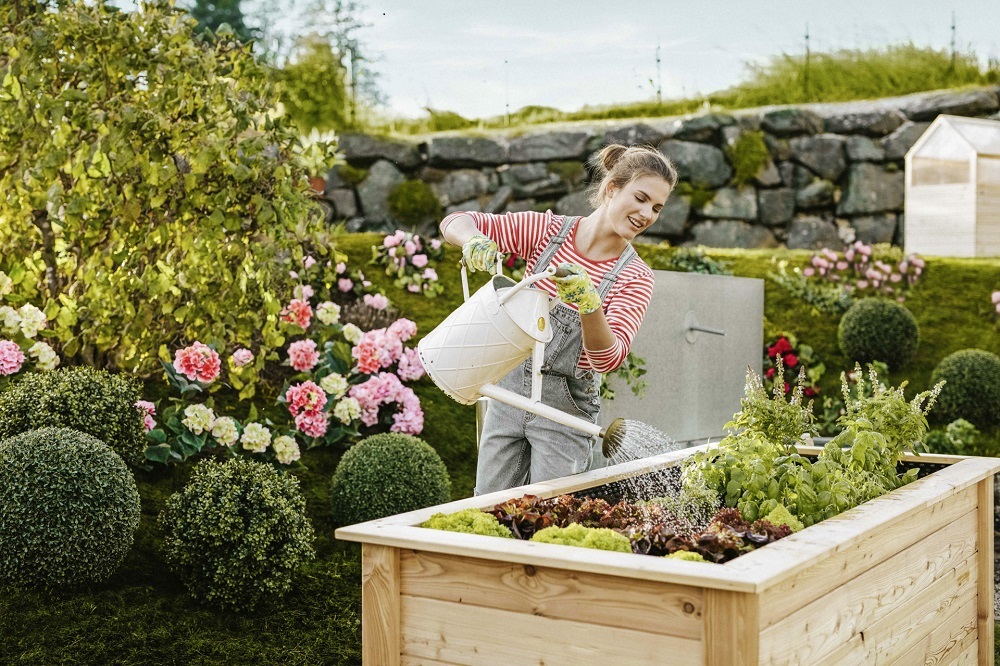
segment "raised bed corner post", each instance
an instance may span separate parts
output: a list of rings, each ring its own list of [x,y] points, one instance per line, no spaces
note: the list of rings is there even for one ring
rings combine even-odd
[[[362,666],[397,666],[400,662],[400,557],[398,548],[363,543],[362,549]]]
[[[994,597],[995,593],[994,580],[994,540],[995,536],[994,523],[994,475],[991,474],[978,483],[978,567],[978,618],[977,635],[979,651],[978,662],[981,666],[994,666]]]
[[[755,594],[714,589],[706,589],[704,603],[704,666],[757,666],[759,662],[759,648],[760,616],[759,609],[760,597]]]

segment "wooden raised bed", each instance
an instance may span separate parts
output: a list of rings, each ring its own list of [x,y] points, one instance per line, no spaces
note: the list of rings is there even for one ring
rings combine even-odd
[[[363,542],[362,629],[364,664],[546,664],[674,664],[993,664],[994,628],[993,475],[1000,470],[999,459],[922,455],[908,460],[945,464],[943,468],[902,488],[725,564],[708,564],[418,528],[433,513],[485,507],[528,493],[546,497],[588,489],[676,463],[705,446],[338,529],[336,538]],[[818,453],[819,448],[801,447],[802,454]]]

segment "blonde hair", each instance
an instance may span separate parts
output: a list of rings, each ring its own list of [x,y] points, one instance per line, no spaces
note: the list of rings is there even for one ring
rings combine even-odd
[[[588,199],[595,209],[603,203],[609,184],[621,188],[639,177],[650,175],[659,177],[666,181],[672,190],[676,185],[678,178],[676,168],[668,158],[654,148],[647,146],[625,146],[618,144],[612,144],[605,147],[591,159],[591,164],[599,178],[595,178]]]

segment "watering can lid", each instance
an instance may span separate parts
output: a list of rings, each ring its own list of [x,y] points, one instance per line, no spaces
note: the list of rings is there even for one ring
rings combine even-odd
[[[511,319],[523,332],[537,341],[545,343],[552,339],[553,333],[549,320],[549,306],[550,296],[544,291],[532,286],[523,289],[516,293],[502,306],[504,310]],[[496,291],[498,298],[505,292],[506,288],[495,281]]]

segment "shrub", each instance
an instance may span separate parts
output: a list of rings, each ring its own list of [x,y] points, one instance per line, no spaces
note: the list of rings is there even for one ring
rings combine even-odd
[[[496,516],[474,508],[470,508],[449,514],[441,513],[436,513],[421,525],[425,528],[507,538],[513,538],[512,532],[505,526],[500,524]]]
[[[311,130],[327,131],[344,128],[346,120],[347,95],[345,82],[346,74],[345,69],[331,43],[314,33],[298,38],[293,59],[275,74],[282,84],[281,99],[288,114],[303,133],[307,133]]]
[[[941,361],[932,373],[931,383],[943,380],[947,382],[941,392],[935,414],[939,421],[948,422],[958,419],[965,419],[980,428],[1000,423],[1000,357],[993,353],[978,349],[965,349],[953,353]]]
[[[957,419],[946,426],[944,430],[931,430],[924,436],[920,452],[925,452],[950,455],[975,455],[976,441],[980,433],[973,424],[964,419]]]
[[[770,154],[764,139],[764,133],[760,131],[752,131],[741,134],[728,151],[730,160],[734,168],[733,182],[740,186],[749,184],[753,179],[770,160]]]
[[[137,381],[125,376],[83,366],[58,369],[51,372],[28,374],[12,384],[0,397],[0,439],[46,426],[70,428],[96,437],[116,452],[130,465],[137,465],[144,459],[145,439],[142,411],[134,405],[140,397],[140,389]]]
[[[172,570],[177,573],[193,597],[223,609],[250,611],[267,599],[284,594],[290,589],[293,576],[304,562],[315,557],[313,546],[314,531],[305,514],[305,500],[299,489],[298,480],[263,463],[237,457],[226,462],[204,461],[196,467],[188,484],[169,498],[159,521],[165,532],[164,555]]]
[[[631,553],[632,549],[629,538],[613,530],[605,528],[587,528],[575,522],[565,527],[552,526],[544,528],[533,535],[530,540],[538,542]]]
[[[906,364],[914,354],[919,344],[919,330],[915,319],[910,311],[898,302],[875,298],[857,300],[842,317],[838,331],[838,340],[841,351],[851,360],[863,363],[882,360],[893,370]]]
[[[388,209],[393,218],[401,223],[414,227],[430,220],[438,220],[442,214],[441,204],[429,185],[420,180],[409,180],[398,184],[388,195],[387,203]]]
[[[132,545],[140,514],[140,499],[134,478],[119,455],[95,437],[67,428],[44,428],[23,433],[0,441],[0,579],[17,587],[62,588],[106,580],[119,566]]]
[[[332,478],[330,493],[334,519],[337,524],[350,524],[372,520],[441,503],[450,500],[450,480],[445,466],[437,452],[420,438],[400,433],[387,433],[374,435],[362,440],[344,454]]]

